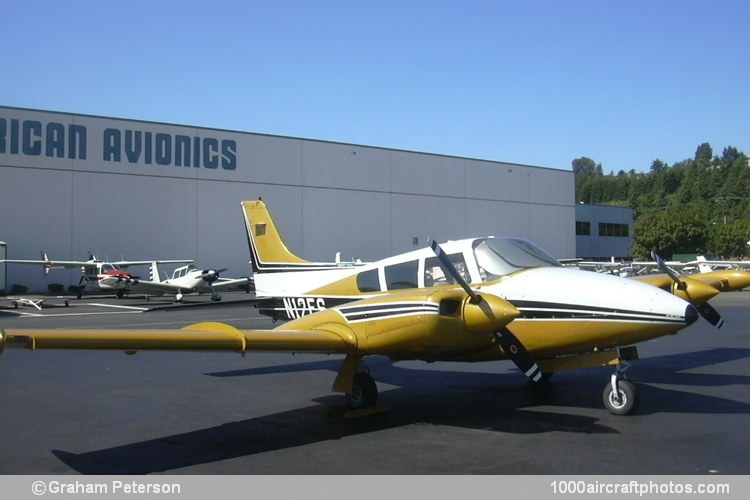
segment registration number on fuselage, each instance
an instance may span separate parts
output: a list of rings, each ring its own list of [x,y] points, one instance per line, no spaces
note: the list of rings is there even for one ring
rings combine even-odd
[[[285,312],[289,320],[290,319],[295,319],[326,309],[325,299],[318,297],[285,297],[282,299]]]

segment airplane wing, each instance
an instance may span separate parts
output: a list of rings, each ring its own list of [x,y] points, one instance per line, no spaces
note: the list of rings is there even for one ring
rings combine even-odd
[[[668,275],[664,274],[653,274],[647,275],[635,276],[629,279],[640,281],[666,290],[672,289],[671,288],[673,281]]]
[[[522,314],[512,304],[491,294],[484,295],[479,303],[473,303],[461,288],[454,286],[443,286],[428,290],[405,290],[351,303],[341,310],[331,309],[322,310],[292,321],[271,330],[240,330],[228,324],[216,322],[195,323],[179,330],[139,329],[118,329],[96,330],[88,329],[6,330],[0,329],[0,353],[6,348],[17,347],[31,349],[81,349],[134,351],[141,350],[214,351],[231,351],[235,352],[258,351],[328,353],[381,353],[405,348],[419,342],[429,333],[460,327],[470,332],[495,332]],[[366,323],[377,320],[382,330],[378,336],[365,336]],[[439,315],[440,303],[450,303],[457,309],[456,313]],[[486,341],[485,335],[477,337],[481,344]]]
[[[126,268],[130,266],[137,266],[150,265],[155,262],[157,265],[162,264],[189,264],[195,261],[191,259],[187,259],[183,260],[165,260],[133,261],[126,261],[124,260],[111,263],[120,268]]]
[[[709,285],[719,291],[732,291],[741,289],[750,286],[750,272],[741,270],[722,270],[712,272],[691,274],[684,276],[680,276],[681,279],[695,280]],[[673,282],[671,278],[665,274],[649,275],[639,276],[631,278],[666,290],[671,288]]]
[[[244,287],[250,283],[250,279],[248,278],[226,279],[222,277],[211,286],[215,289],[223,289],[237,287]]]
[[[100,330],[72,330],[68,329],[32,330],[0,330],[0,352],[7,348],[46,349],[80,349],[136,351],[143,350],[211,351],[226,351],[230,352],[261,351],[326,353],[348,353],[357,349],[353,336],[340,329],[328,328],[324,325],[311,330],[240,330],[228,324],[208,322],[193,324],[179,330],[128,330],[122,329]]]
[[[82,261],[70,261],[48,260],[37,260],[15,259],[2,259],[0,263],[43,265],[51,267],[74,268],[90,265],[92,265],[92,262]]]
[[[183,287],[179,287],[173,284],[163,282],[159,282],[144,280],[140,280],[130,284],[130,291],[135,292],[169,293],[177,293],[181,291],[187,291],[187,289]],[[103,284],[107,284],[107,277],[102,282]]]

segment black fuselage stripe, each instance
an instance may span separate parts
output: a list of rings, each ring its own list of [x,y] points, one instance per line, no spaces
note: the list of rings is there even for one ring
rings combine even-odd
[[[573,312],[567,311],[534,311],[522,310],[521,318],[528,319],[563,319],[604,320],[612,320],[642,322],[649,322],[653,321],[673,323],[685,323],[684,318],[675,317],[643,315],[626,314]]]
[[[407,308],[429,308],[438,310],[440,305],[432,303],[418,303],[403,303],[381,304],[363,306],[341,307],[340,309],[344,314],[355,313],[370,311],[376,311],[388,309]]]
[[[415,309],[413,310],[405,310],[397,311],[379,312],[361,313],[350,315],[346,314],[344,315],[347,321],[356,321],[366,319],[386,319],[390,317],[400,317],[406,315],[433,314],[437,314],[439,312],[434,309]]]
[[[592,311],[609,313],[610,314],[625,314],[650,315],[662,317],[666,317],[667,315],[657,313],[624,309],[607,307],[602,307],[586,305],[571,304],[520,300],[516,301],[509,298],[508,299],[517,309],[536,309],[571,310],[590,312]]]
[[[620,311],[602,311],[580,310],[548,309],[518,309],[522,312],[523,316],[530,317],[594,317],[613,316],[625,318],[644,319],[669,320],[679,319],[679,317],[668,315],[645,312],[632,312],[624,313]]]

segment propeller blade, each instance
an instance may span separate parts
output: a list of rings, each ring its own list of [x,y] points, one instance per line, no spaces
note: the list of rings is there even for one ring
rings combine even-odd
[[[471,298],[471,303],[476,304],[482,300],[480,296],[472,289],[447,256],[436,240],[433,240],[431,244],[432,249],[443,266],[466,292]]]
[[[658,268],[667,275],[676,283],[682,288],[684,287],[684,283],[680,279],[679,275],[666,265],[665,261],[654,251],[652,251],[651,256],[656,263]]]
[[[707,302],[701,303],[703,304],[696,305],[696,309],[698,310],[699,314],[711,324],[718,329],[719,329],[724,325],[724,321],[721,317],[720,313]]]
[[[542,372],[538,365],[520,341],[507,328],[503,327],[495,335],[496,339],[513,362],[528,378],[535,382],[539,382],[542,377]]]
[[[699,304],[694,304],[700,315],[716,328],[719,329],[724,325],[724,321],[721,317],[720,313],[707,302],[703,302]],[[672,269],[668,267],[664,261],[659,255],[652,251],[651,255],[658,267],[672,279],[680,290],[686,291],[688,287],[686,282],[682,281],[679,276]]]

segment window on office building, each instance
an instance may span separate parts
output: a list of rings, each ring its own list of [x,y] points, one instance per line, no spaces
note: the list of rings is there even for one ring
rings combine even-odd
[[[590,222],[586,221],[576,221],[576,235],[585,235],[587,236],[591,234],[591,226]]]
[[[606,223],[599,223],[599,236],[612,237],[629,237],[629,228],[628,224]]]

